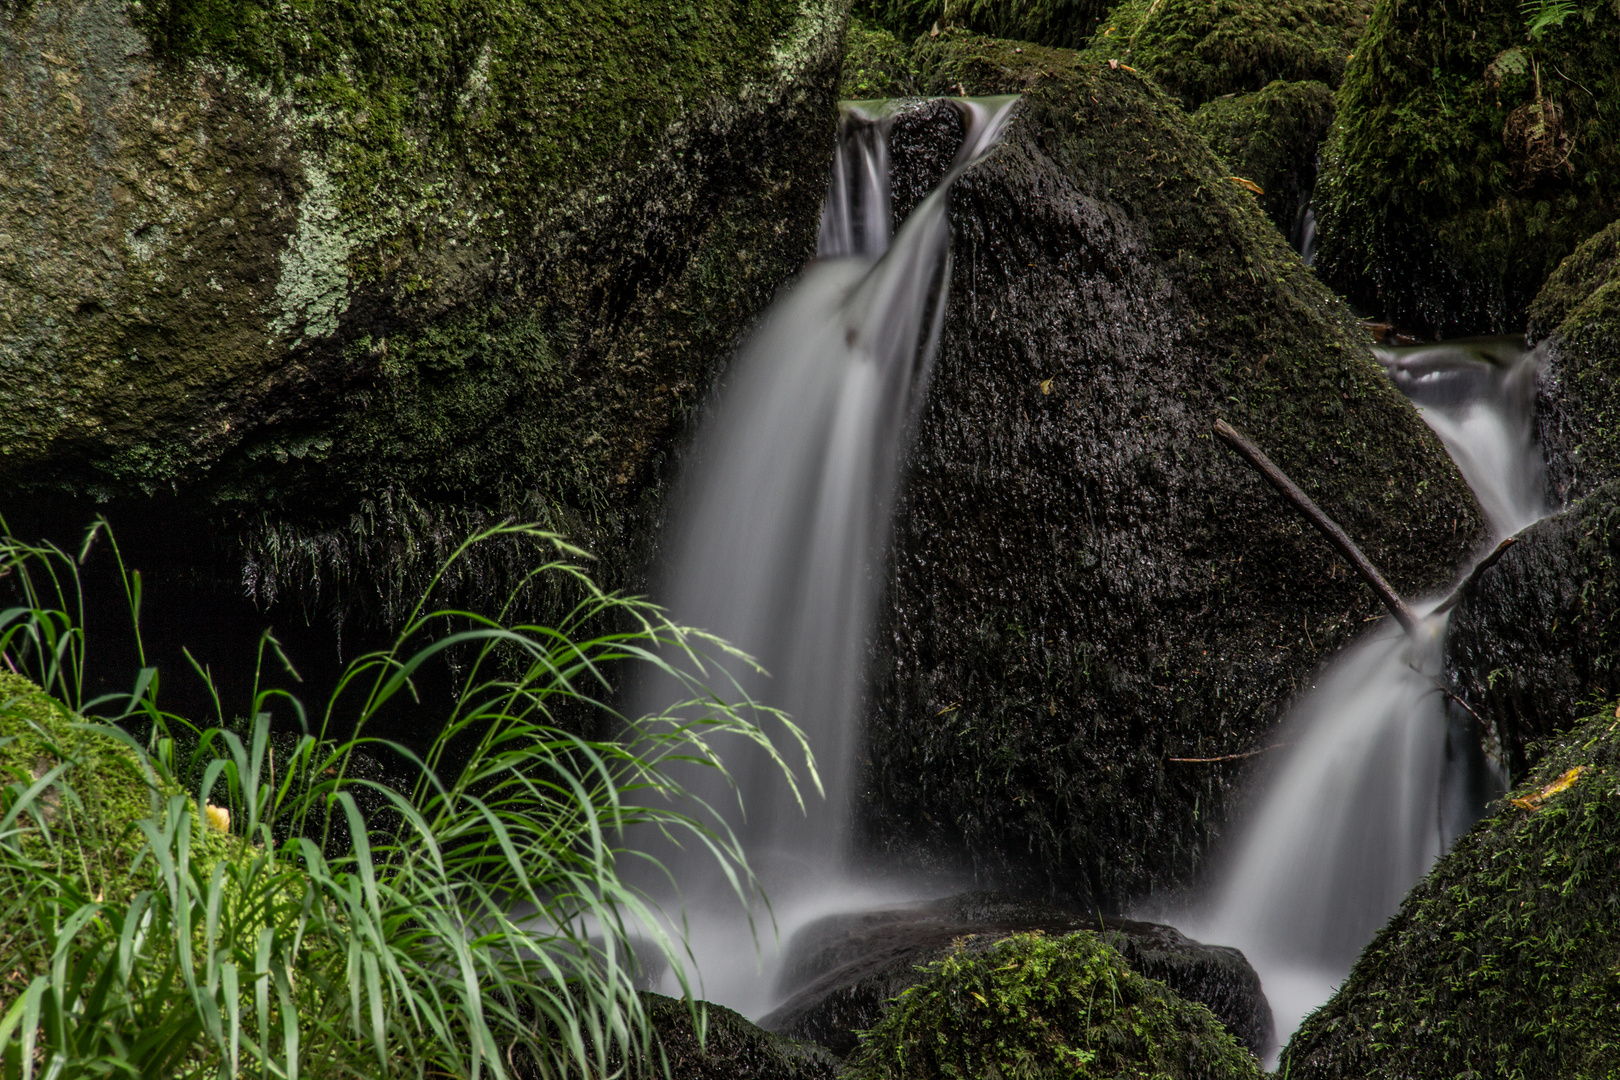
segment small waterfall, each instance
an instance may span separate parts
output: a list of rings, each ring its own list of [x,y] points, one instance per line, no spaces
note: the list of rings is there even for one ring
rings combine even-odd
[[[1306,1014],[1326,1000],[1363,948],[1451,839],[1473,822],[1499,787],[1482,755],[1472,718],[1450,704],[1442,688],[1441,653],[1446,615],[1427,617],[1422,641],[1409,640],[1396,625],[1383,625],[1329,664],[1310,693],[1295,705],[1280,738],[1291,746],[1258,787],[1237,823],[1235,844],[1226,854],[1208,912],[1182,925],[1194,937],[1240,947],[1260,973],[1276,1019],[1279,1042],[1285,1041]],[[1533,438],[1533,398],[1538,355],[1502,338],[1379,351],[1379,359],[1443,441],[1500,539],[1543,516],[1542,463]]]
[[[947,189],[953,180],[994,145],[1016,98],[952,101],[964,114],[965,137],[951,170],[890,241],[887,136],[892,111],[884,104],[847,106],[821,230],[820,257],[773,307],[738,354],[711,419],[701,431],[678,499],[659,596],[678,620],[713,631],[761,661],[769,679],[735,663],[730,673],[755,699],[786,710],[808,739],[825,791],[824,801],[808,789],[801,809],[774,763],[751,746],[721,748],[747,816],[717,776],[703,769],[692,781],[695,794],[726,813],[770,896],[782,931],[795,922],[862,899],[841,872],[848,822],[851,759],[859,720],[866,647],[905,434],[930,371],[950,277]],[[771,981],[755,962],[753,941],[729,885],[706,852],[653,847],[681,889],[705,994],[755,1016],[770,1008]]]

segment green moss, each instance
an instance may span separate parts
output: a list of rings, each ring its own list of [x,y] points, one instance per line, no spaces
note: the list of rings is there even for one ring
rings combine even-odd
[[[943,13],[944,0],[854,0],[851,13],[858,19],[870,25],[886,30],[902,41],[909,41],[932,28]]]
[[[1563,257],[1620,211],[1620,38],[1612,30],[1619,8],[1596,3],[1578,8],[1574,17],[1531,40],[1517,0],[1492,0],[1462,9],[1378,0],[1340,92],[1338,117],[1324,152],[1319,209],[1319,273],[1355,302],[1413,327],[1445,334],[1520,331],[1531,299]],[[1541,136],[1525,139],[1526,124],[1541,114]]]
[[[0,670],[0,788],[5,790],[0,802],[8,811],[15,798],[60,765],[67,764],[56,791],[47,791],[39,800],[58,843],[45,847],[26,813],[22,818],[21,850],[29,857],[53,862],[57,871],[80,882],[85,894],[123,900],[141,886],[144,878],[131,876],[145,840],[136,823],[160,810],[160,797],[168,795],[126,744],[98,731],[99,722],[87,721],[22,676]],[[193,803],[194,859],[205,868],[226,855],[231,848],[227,835],[204,824]],[[152,873],[152,863],[146,862],[145,873]]]
[[[946,0],[941,21],[942,25],[964,29],[998,38],[1016,40],[1066,48],[1081,48],[1089,41],[1109,7],[1108,0]]]
[[[1084,930],[1052,939],[1038,933],[1013,935],[985,948],[970,938],[952,954],[924,968],[925,980],[903,992],[851,1060],[850,1074],[860,1080],[1028,1078],[1058,1077],[1101,1078],[1151,1076],[1165,1080],[1230,1080],[1260,1077],[1257,1059],[1241,1047],[1205,1006],[1184,1001],[1162,984],[1134,973],[1115,950]]]
[[[917,96],[916,74],[909,58],[909,50],[887,30],[875,27],[858,19],[852,22],[846,34],[846,47],[841,78],[840,97],[848,100]]]
[[[1531,802],[1529,809],[1506,798],[1442,859],[1363,954],[1343,986],[1328,1003],[1308,1018],[1282,1055],[1289,1080],[1431,1080],[1435,1077],[1558,1077],[1570,1080],[1611,1080],[1620,1074],[1620,940],[1613,931],[1620,914],[1620,720],[1611,702],[1547,746],[1541,764],[1511,795]],[[1581,769],[1568,789],[1542,797],[1541,791]]]
[[[1206,102],[1190,119],[1191,126],[1236,175],[1251,180],[1262,188],[1261,207],[1285,235],[1292,236],[1307,205],[1315,182],[1317,148],[1329,127],[1333,114],[1333,92],[1325,83],[1276,81],[1257,92],[1220,97]]]
[[[1223,94],[1259,91],[1275,80],[1339,83],[1368,13],[1365,0],[1128,0],[1111,11],[1088,48],[1092,55],[1130,65],[1150,75],[1190,110]]]

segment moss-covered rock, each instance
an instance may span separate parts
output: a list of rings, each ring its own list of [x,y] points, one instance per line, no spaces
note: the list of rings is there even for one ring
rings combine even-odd
[[[162,0],[43,0],[4,8],[0,40],[0,470],[8,507],[56,490],[139,501],[153,492],[179,493],[176,511],[239,538],[249,555],[249,584],[295,589],[312,576],[368,578],[397,556],[432,569],[434,540],[508,511],[551,519],[594,547],[621,550],[659,476],[661,456],[732,340],[811,253],[833,135],[842,6],[830,0],[723,1],[697,8],[670,0],[608,0],[583,6],[497,0],[462,5]]]
[[[944,0],[940,21],[941,27],[952,27],[1003,39],[1009,39],[1065,48],[1084,48],[1111,7],[1110,0]]]
[[[1431,1080],[1436,1077],[1558,1077],[1573,1080],[1613,1080],[1620,1068],[1620,940],[1613,931],[1620,913],[1620,722],[1611,703],[1555,741],[1531,776],[1458,842],[1406,899],[1400,911],[1369,945],[1334,998],[1304,1021],[1281,1057],[1289,1080]]]
[[[1468,586],[1449,623],[1445,656],[1462,696],[1491,727],[1506,761],[1518,776],[1533,762],[1533,745],[1556,735],[1578,713],[1580,703],[1620,692],[1620,484],[1611,482],[1559,514],[1529,527],[1495,565]]]
[[[1315,534],[1209,431],[1219,415],[1250,433],[1354,538],[1408,596],[1443,586],[1484,535],[1480,512],[1444,450],[1386,377],[1359,322],[1310,272],[1193,130],[1179,105],[1137,74],[1064,51],[945,32],[918,49],[931,88],[961,84],[971,93],[1023,92],[1024,99],[1000,146],[959,180],[952,196],[956,277],[897,512],[889,592],[880,616],[866,746],[865,839],[881,859],[971,875],[976,886],[1063,897],[1078,910],[1117,912],[1136,895],[1189,882],[1223,820],[1243,763],[1170,761],[1222,757],[1262,745],[1296,689],[1382,610]],[[912,191],[940,158],[908,135],[911,114],[897,118],[891,147],[898,193]]]
[[[1191,117],[1191,126],[1235,175],[1250,180],[1263,190],[1259,202],[1274,225],[1297,246],[1316,180],[1316,150],[1329,129],[1334,114],[1332,90],[1322,82],[1286,82],[1278,80],[1255,92],[1218,97],[1207,102]]]
[[[1273,1017],[1256,973],[1239,950],[1194,942],[1169,926],[1098,916],[992,893],[970,893],[901,907],[826,916],[796,933],[785,952],[779,989],[797,991],[760,1023],[771,1030],[817,1042],[845,1056],[859,1047],[859,1032],[877,1026],[893,998],[927,978],[925,966],[950,956],[961,939],[973,936],[981,944],[1032,932],[1060,935],[1080,930],[1097,930],[1099,940],[1119,951],[1134,972],[1159,981],[1186,1000],[1205,1005],[1242,1045],[1261,1056],[1274,1047]]]
[[[1320,82],[1337,87],[1367,17],[1367,0],[1126,0],[1110,12],[1088,47],[1091,54],[1129,65],[1151,76],[1190,110],[1222,95],[1260,91],[1275,80]]]
[[[910,61],[909,48],[887,30],[857,19],[851,22],[847,32],[839,97],[849,100],[907,97],[917,95],[916,73]]]
[[[839,1074],[835,1057],[822,1047],[772,1034],[729,1009],[710,1003],[700,1003],[707,1019],[701,1040],[692,1021],[691,1008],[683,1001],[649,993],[643,995],[655,1035],[653,1061],[656,1067],[667,1064],[669,1080],[834,1080]]]
[[[1234,1080],[1261,1076],[1257,1058],[1239,1046],[1204,1006],[1186,1003],[1164,985],[1133,972],[1120,955],[1090,931],[1061,936],[1017,935],[986,946],[972,940],[927,968],[924,981],[904,992],[853,1057],[850,1075],[867,1080],[1092,1077],[1154,1076],[1174,1080]]]
[[[1539,411],[1539,434],[1547,455],[1554,496],[1559,503],[1620,479],[1620,224],[1619,220],[1582,243],[1553,273],[1532,304],[1529,315],[1531,338],[1546,340],[1547,358]]]
[[[1408,326],[1450,336],[1474,332],[1519,332],[1531,299],[1564,256],[1620,212],[1620,13],[1611,4],[1521,4],[1516,0],[1490,0],[1464,8],[1378,0],[1340,91],[1338,116],[1325,148],[1319,199],[1319,273],[1354,302]],[[1533,31],[1539,13],[1561,12],[1567,16]]]

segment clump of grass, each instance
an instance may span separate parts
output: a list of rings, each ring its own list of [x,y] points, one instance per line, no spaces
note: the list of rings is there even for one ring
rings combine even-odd
[[[638,934],[665,957],[686,990],[685,949],[645,896],[620,877],[627,829],[644,826],[711,850],[743,897],[755,886],[735,837],[670,775],[676,761],[722,769],[714,741],[736,736],[763,746],[794,780],[759,721],[778,715],[751,702],[711,657],[735,652],[714,638],[671,622],[651,603],[602,593],[576,563],[581,553],[535,527],[505,524],[478,532],[451,556],[448,567],[478,543],[529,544],[537,555],[531,579],[560,575],[585,598],[555,628],[524,623],[509,602],[492,616],[418,603],[391,648],[355,659],[317,710],[268,679],[285,659],[269,634],[261,641],[259,675],[241,717],[200,725],[162,711],[159,671],[143,665],[128,693],[84,701],[86,647],[77,569],[100,526],[78,556],[0,538],[0,579],[19,599],[0,616],[0,1008],[0,1074],[23,1077],[130,1076],[196,1077],[612,1075],[651,1068],[649,1015],[636,989]],[[404,695],[426,668],[456,658],[456,698],[425,756],[366,736],[367,720]],[[689,697],[660,716],[620,717],[612,709],[615,674],[630,664],[653,664]],[[415,766],[415,782],[398,789],[356,767],[370,753],[391,753]],[[591,739],[557,718],[584,709],[600,714],[617,734]],[[123,573],[139,643],[140,576]]]

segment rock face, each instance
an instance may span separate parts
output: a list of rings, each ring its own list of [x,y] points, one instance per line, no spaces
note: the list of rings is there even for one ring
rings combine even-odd
[[[1539,403],[1539,435],[1547,454],[1553,498],[1558,504],[1620,479],[1620,224],[1618,220],[1581,244],[1551,275],[1530,309],[1530,337],[1547,341],[1548,366]]]
[[[1488,0],[1465,10],[1377,0],[1340,92],[1338,119],[1324,151],[1319,211],[1319,272],[1354,302],[1408,326],[1446,336],[1486,332],[1516,333],[1523,328],[1526,308],[1560,260],[1620,212],[1620,41],[1612,31],[1613,12],[1554,4],[1522,5],[1514,0]]]
[[[1484,534],[1479,510],[1438,442],[1384,376],[1357,321],[1315,279],[1188,126],[1179,106],[1132,73],[1061,52],[944,32],[922,52],[932,86],[1026,95],[1001,147],[958,181],[953,198],[956,272],[944,332],[897,512],[889,592],[876,639],[864,793],[866,848],[878,860],[971,875],[975,885],[1062,897],[1080,910],[1119,911],[1132,897],[1189,882],[1240,778],[1241,762],[1190,762],[1254,749],[1323,658],[1355,637],[1380,608],[1247,467],[1208,435],[1220,415],[1247,432],[1337,519],[1407,595],[1443,585]],[[895,128],[896,209],[905,207],[910,161],[927,175],[939,162]]]
[[[363,585],[431,569],[444,538],[506,511],[549,520],[621,563],[665,450],[735,335],[811,253],[833,136],[842,8],[829,0],[689,6],[658,0],[579,6],[485,0],[451,10],[364,2],[348,10],[100,0],[45,0],[9,7],[0,18],[0,475],[8,511],[56,492],[93,493],[127,516],[144,513],[146,495],[167,493],[172,513],[228,536],[262,600],[323,580]]]
[[[781,976],[784,987],[803,987],[760,1024],[794,1038],[812,1040],[847,1057],[859,1044],[855,1032],[875,1027],[894,997],[925,979],[919,968],[949,955],[959,940],[972,936],[980,946],[1014,934],[1036,931],[1057,935],[1088,929],[1121,954],[1136,973],[1161,981],[1182,998],[1207,1006],[1241,1044],[1260,1056],[1273,1046],[1273,1018],[1256,973],[1237,949],[1199,944],[1167,926],[1112,918],[1102,918],[982,892],[885,910],[830,916],[802,929],[789,945]]]
[[[1449,624],[1445,657],[1461,693],[1477,714],[1490,723],[1505,760],[1519,776],[1533,763],[1532,744],[1556,735],[1579,711],[1579,703],[1620,693],[1620,485],[1602,487],[1568,509],[1525,530],[1500,560],[1467,588]]]
[[[1062,936],[1017,935],[982,947],[970,941],[930,966],[922,980],[884,1016],[852,1061],[848,1074],[859,1080],[929,1080],[936,1077],[1061,1076],[1150,1076],[1171,1080],[1259,1080],[1259,1062],[1235,1042],[1204,1007],[1188,1003],[1167,988],[1132,971],[1117,952],[1089,931]]]
[[[1191,118],[1191,126],[1234,174],[1253,182],[1264,191],[1259,197],[1261,208],[1296,249],[1300,248],[1305,219],[1316,181],[1318,148],[1329,129],[1334,113],[1332,89],[1320,81],[1288,82],[1278,80],[1255,92],[1215,98],[1203,104]]]
[[[1441,1076],[1613,1077],[1620,1043],[1620,944],[1613,931],[1620,890],[1620,736],[1612,703],[1556,741],[1532,776],[1453,846],[1366,950],[1335,997],[1306,1020],[1284,1051],[1279,1072],[1297,1080],[1427,1080]]]

